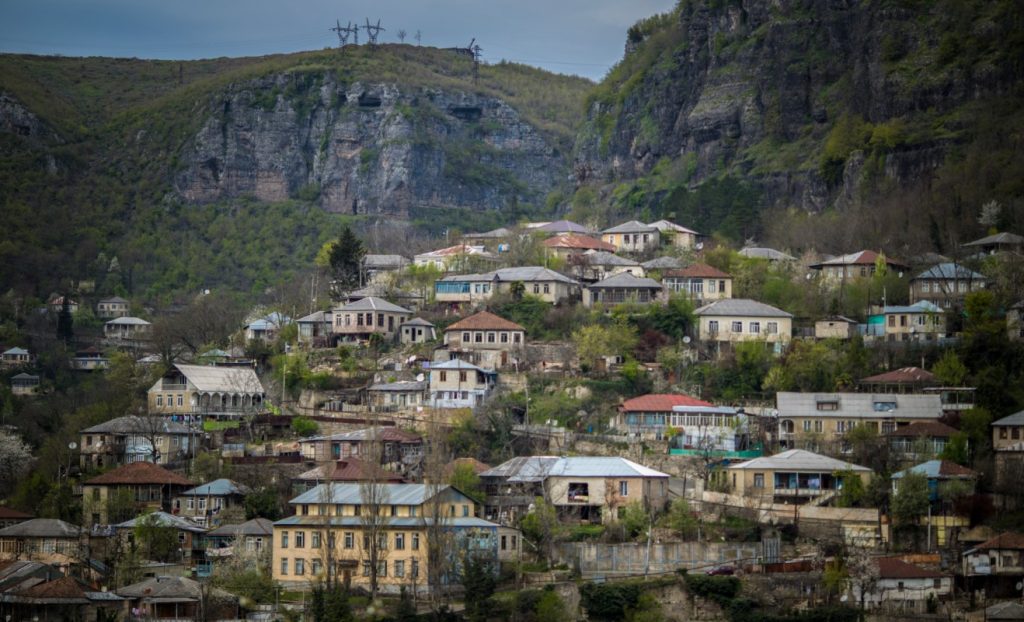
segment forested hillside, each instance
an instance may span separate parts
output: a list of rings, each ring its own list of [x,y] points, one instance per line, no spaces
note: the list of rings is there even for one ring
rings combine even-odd
[[[703,232],[718,232],[737,242],[753,237],[789,248],[838,252],[866,246],[897,252],[947,251],[958,241],[985,233],[977,218],[984,203],[997,200],[1003,207],[999,228],[1024,226],[1024,145],[1024,8],[1016,0],[862,0],[839,2],[823,0],[681,0],[674,11],[645,20],[629,29],[626,56],[587,98],[588,117],[577,141],[574,170],[581,186],[573,201],[579,218],[672,217]]]
[[[481,67],[474,82],[472,61],[454,52],[415,46],[348,47],[344,49],[270,57],[176,62],[129,59],[0,56],[0,206],[5,216],[4,242],[0,245],[0,289],[14,288],[41,297],[80,279],[106,279],[115,256],[117,273],[111,288],[151,297],[221,286],[255,292],[309,265],[320,244],[336,235],[342,222],[381,216],[430,220],[432,225],[504,222],[505,215],[544,210],[546,195],[565,181],[576,124],[590,82],[509,63]]]

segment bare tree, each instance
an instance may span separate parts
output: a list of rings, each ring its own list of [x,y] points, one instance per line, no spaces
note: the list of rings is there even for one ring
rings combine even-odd
[[[363,474],[364,479],[360,484],[360,521],[362,528],[364,559],[369,562],[370,598],[375,598],[377,594],[381,563],[386,561],[388,550],[388,528],[390,523],[389,492],[387,485],[383,482],[379,468],[382,456],[382,444],[379,439],[379,430],[375,420],[370,429],[369,439],[363,445],[367,452],[364,456],[370,466]]]
[[[396,34],[401,43],[405,43],[404,42],[407,36],[407,32],[403,29],[399,29]]]
[[[32,465],[33,458],[31,449],[20,437],[5,430],[0,430],[0,496],[4,495],[9,492],[20,478],[27,473]]]
[[[422,513],[427,539],[427,582],[432,610],[439,611],[448,600],[448,594],[445,583],[445,571],[448,555],[452,542],[452,535],[448,526],[449,518],[446,512],[443,493],[445,487],[445,468],[449,461],[449,457],[445,441],[445,432],[440,423],[437,411],[433,409],[427,432],[428,447],[424,463],[424,481],[427,488],[426,495],[426,510]]]
[[[414,37],[418,46],[419,44],[420,46],[421,42],[422,34],[420,30],[417,30],[414,36]]]

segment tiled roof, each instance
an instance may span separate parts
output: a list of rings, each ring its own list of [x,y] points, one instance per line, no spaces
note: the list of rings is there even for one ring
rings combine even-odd
[[[939,578],[947,576],[939,572],[925,569],[903,561],[897,558],[887,557],[881,557],[876,559],[879,570],[879,577],[883,579],[904,579],[927,578]]]
[[[698,278],[719,278],[721,279],[732,278],[730,275],[711,266],[704,264],[695,264],[676,270],[670,270],[663,275],[669,277]]]
[[[378,311],[396,313],[402,313],[411,315],[412,311],[389,302],[381,298],[371,296],[349,303],[339,308],[336,313],[351,311]]]
[[[116,485],[139,484],[168,484],[191,487],[192,483],[184,477],[161,466],[148,462],[136,462],[125,465],[86,481],[84,485]]]
[[[570,234],[561,234],[543,241],[543,246],[550,248],[587,249],[591,249],[607,251],[615,251],[615,246],[609,243],[585,235],[568,233]]]
[[[913,279],[936,279],[951,280],[955,279],[966,280],[985,280],[985,276],[964,266],[950,262],[944,262],[936,265],[918,275]]]
[[[769,470],[780,469],[803,470],[818,470],[831,473],[837,471],[849,470],[863,472],[870,472],[871,470],[865,467],[842,461],[808,451],[797,449],[792,449],[772,456],[757,458],[728,467],[732,469],[762,469]]]
[[[37,601],[41,604],[89,604],[85,591],[76,579],[68,576],[41,583],[25,589],[13,592],[14,600],[21,600],[28,599]]]
[[[775,317],[792,318],[792,315],[778,308],[750,299],[722,299],[698,308],[693,312],[699,316],[728,316],[751,317]]]
[[[444,332],[466,330],[509,330],[522,331],[526,330],[521,325],[494,314],[487,311],[482,311],[462,319],[447,327]]]
[[[656,227],[642,223],[636,220],[632,220],[604,230],[600,233],[604,234],[627,233],[641,233],[659,231]]]
[[[713,407],[711,403],[683,394],[649,394],[626,400],[621,406],[621,410],[629,412],[670,412],[674,406],[702,406]]]
[[[937,382],[934,374],[918,367],[905,367],[860,379],[860,383],[891,384],[905,384],[932,383]]]
[[[913,466],[908,469],[895,473],[890,477],[893,479],[902,479],[909,472],[921,474],[930,479],[973,479],[977,478],[977,473],[968,468],[947,460],[932,460]]]
[[[874,265],[882,254],[872,250],[863,250],[858,252],[843,255],[815,264],[811,264],[810,268],[821,268],[827,266],[856,265]],[[899,267],[909,267],[901,262],[890,257],[885,257],[886,264]]]
[[[82,530],[77,526],[58,519],[35,518],[13,525],[0,530],[0,537],[40,537],[63,538],[77,538]]]
[[[908,438],[917,438],[921,437],[934,438],[949,438],[958,431],[954,428],[938,421],[914,421],[908,425],[900,427],[889,433],[889,437]]]
[[[0,520],[27,519],[33,518],[32,514],[21,512],[5,506],[0,506]]]
[[[976,549],[984,550],[997,549],[1012,549],[1019,550],[1024,549],[1024,534],[1009,532],[1001,534],[974,547]]]
[[[654,280],[649,278],[639,278],[627,272],[623,272],[607,278],[603,280],[588,286],[588,289],[662,289],[661,284]]]

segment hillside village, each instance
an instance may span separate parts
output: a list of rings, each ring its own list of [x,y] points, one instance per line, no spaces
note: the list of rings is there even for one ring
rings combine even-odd
[[[1020,390],[1023,237],[1004,231],[960,244],[955,256],[892,257],[880,249],[833,249],[837,255],[790,255],[785,248],[735,247],[671,221],[626,222],[602,229],[565,221],[520,223],[460,237],[423,254],[373,253],[348,229],[325,247],[317,273],[326,285],[240,311],[217,292],[204,291],[179,308],[153,309],[104,284],[80,283],[38,305],[4,300],[0,537],[0,614],[10,619],[295,619],[410,618],[431,612],[477,620],[631,620],[878,619],[1021,619],[1024,572],[1024,397]]]

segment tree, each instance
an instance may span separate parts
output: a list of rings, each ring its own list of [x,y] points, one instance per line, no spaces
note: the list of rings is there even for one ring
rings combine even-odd
[[[469,555],[463,562],[461,581],[465,591],[465,598],[467,619],[471,622],[484,622],[488,620],[491,612],[490,599],[496,589],[496,581],[493,568],[490,562],[484,558],[474,555]]]
[[[372,467],[360,485],[360,503],[361,507],[359,516],[362,530],[364,562],[369,564],[368,572],[370,584],[370,597],[376,598],[380,573],[380,565],[384,563],[389,549],[387,545],[389,518],[385,510],[389,502],[389,491],[382,479],[377,465],[381,464],[382,444],[379,440],[379,430],[375,425],[370,428],[370,436],[365,444],[365,452],[361,447],[361,455]]]
[[[907,470],[900,480],[891,504],[892,514],[896,525],[907,526],[916,524],[922,516],[926,515],[929,505],[929,492],[927,475]]]
[[[685,499],[681,498],[676,498],[671,504],[666,521],[668,526],[675,531],[685,540],[689,540],[696,536],[698,529],[698,521]]]
[[[147,513],[137,520],[134,530],[135,545],[144,559],[162,562],[168,562],[180,559],[180,547],[176,528],[166,524],[154,513]]]
[[[949,441],[945,446],[940,454],[940,458],[954,462],[963,465],[967,465],[969,458],[969,452],[968,437],[966,433],[962,431],[958,431],[951,435]]]
[[[952,387],[960,387],[964,386],[968,376],[969,371],[953,349],[947,349],[933,367],[932,372],[941,384],[941,386]]]
[[[339,290],[348,291],[360,286],[361,280],[362,260],[366,253],[365,248],[361,240],[355,236],[350,227],[346,225],[342,230],[337,241],[331,248],[329,258],[332,275]]]
[[[864,485],[860,476],[851,469],[848,469],[834,473],[834,478],[841,482],[842,487],[839,494],[838,503],[838,507],[852,507],[860,505],[865,495]]]
[[[297,416],[292,421],[292,429],[295,434],[300,437],[307,437],[312,436],[318,433],[319,427],[316,421],[305,417]]]
[[[521,519],[520,526],[524,537],[535,545],[536,550],[544,556],[545,561],[550,561],[553,557],[554,544],[560,532],[560,525],[555,507],[547,502],[543,497],[536,497],[533,510]]]
[[[403,29],[399,29],[396,34],[398,38],[401,43],[405,43],[404,42],[407,36],[407,31]]]
[[[61,309],[58,314],[57,323],[57,339],[61,341],[66,345],[70,343],[74,336],[73,325],[73,318],[70,307],[70,295],[64,294]]]
[[[273,488],[268,486],[252,492],[245,496],[244,501],[247,520],[259,517],[275,520],[281,518],[281,511],[280,504],[277,492]]]
[[[0,497],[5,497],[13,488],[15,483],[28,473],[33,463],[32,449],[18,436],[5,430],[0,430]]]
[[[449,484],[467,495],[479,503],[483,503],[485,496],[480,478],[476,471],[471,464],[465,463],[458,463],[452,470],[449,480]]]
[[[607,356],[624,356],[632,350],[638,339],[635,329],[624,322],[620,321],[611,326],[604,326],[597,324],[586,325],[573,333],[572,338],[577,348],[577,352],[582,365],[591,365],[600,358]]]

